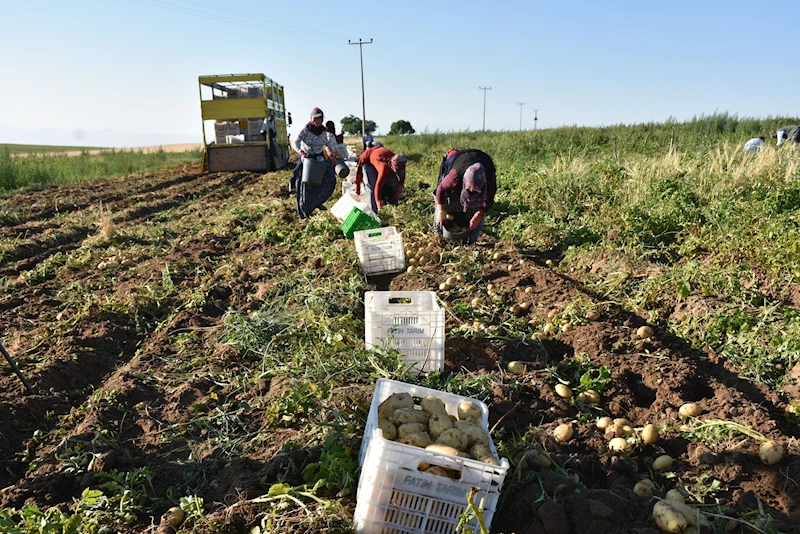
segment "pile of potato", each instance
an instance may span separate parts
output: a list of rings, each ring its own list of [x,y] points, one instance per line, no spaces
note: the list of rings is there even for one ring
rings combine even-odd
[[[500,465],[489,445],[491,440],[489,433],[483,429],[480,419],[481,411],[478,405],[470,401],[464,401],[458,407],[456,416],[448,414],[446,405],[440,398],[430,395],[420,400],[419,406],[415,405],[414,398],[407,393],[394,393],[380,404],[378,410],[378,425],[386,439],[450,455],[473,459],[493,465]],[[437,465],[424,468],[435,474],[441,474]]]

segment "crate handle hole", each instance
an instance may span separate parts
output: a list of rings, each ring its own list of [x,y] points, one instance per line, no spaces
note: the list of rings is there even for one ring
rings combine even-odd
[[[394,297],[389,299],[389,303],[392,304],[410,304],[411,302],[411,298],[403,297]]]

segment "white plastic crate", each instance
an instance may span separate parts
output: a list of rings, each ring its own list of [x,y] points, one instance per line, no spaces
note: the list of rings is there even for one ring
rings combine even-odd
[[[372,212],[370,204],[366,199],[365,195],[355,196],[354,189],[351,193],[349,189],[347,192],[343,192],[342,196],[330,209],[331,213],[338,219],[343,222],[349,214],[354,206],[358,208],[358,209],[374,218],[380,223],[380,219]]]
[[[470,459],[434,452],[384,439],[382,432],[378,427],[378,405],[394,393],[407,392],[413,397],[437,396],[444,402],[449,414],[456,415],[458,404],[469,399],[481,409],[481,426],[488,431],[488,407],[478,400],[387,379],[378,379],[373,397],[359,456],[361,468],[354,519],[356,534],[396,533],[401,534],[440,534],[453,532],[467,506],[466,496],[472,487],[479,487],[473,501],[478,506],[483,498],[483,518],[490,528],[509,463],[504,457],[497,466]],[[456,480],[423,472],[417,468],[423,462],[461,472],[460,478]],[[490,450],[497,456],[494,444],[490,439]],[[479,531],[477,521],[472,519],[472,528]]]
[[[375,229],[355,231],[354,236],[355,247],[365,276],[396,273],[404,271],[406,267],[402,236],[393,225]]]
[[[444,310],[438,304],[435,293],[430,291],[365,291],[365,344],[367,349],[373,348],[394,349],[401,353],[403,363],[413,366],[412,370],[416,372],[427,372],[441,371],[444,366],[444,329],[445,325]]]

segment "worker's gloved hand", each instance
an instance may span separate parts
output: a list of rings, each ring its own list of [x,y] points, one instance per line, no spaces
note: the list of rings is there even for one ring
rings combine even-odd
[[[307,158],[307,153],[304,151],[300,151],[299,154],[302,158]]]
[[[485,217],[485,213],[482,211],[477,211],[473,216],[470,221],[470,231],[474,231],[481,223]]]

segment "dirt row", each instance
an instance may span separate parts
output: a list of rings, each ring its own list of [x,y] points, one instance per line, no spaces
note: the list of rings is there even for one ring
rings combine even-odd
[[[232,373],[252,365],[218,339],[225,310],[255,310],[277,275],[316,258],[312,252],[291,259],[277,254],[280,248],[252,242],[241,244],[223,233],[197,232],[198,223],[213,224],[214,213],[243,194],[284,202],[283,221],[296,225],[283,173],[265,176],[247,173],[203,175],[193,166],[162,173],[16,195],[3,200],[1,238],[17,240],[16,249],[7,249],[0,275],[10,281],[0,298],[0,333],[37,392],[29,396],[6,367],[0,381],[0,506],[65,506],[95,482],[91,472],[159,466],[152,482],[155,494],[163,498],[177,482],[202,492],[213,518],[233,533],[252,526],[258,507],[239,503],[262,494],[269,484],[285,480],[287,468],[314,460],[310,451],[281,452],[283,444],[297,437],[290,428],[275,433],[261,449],[220,465],[213,448],[187,463],[185,443],[194,432],[213,432],[213,426],[193,427],[200,405],[204,412],[231,399],[278,398],[287,393],[290,384],[274,381],[245,387],[193,374],[190,354],[203,355],[205,368],[219,366]],[[797,427],[783,418],[787,403],[777,393],[741,379],[718,355],[694,350],[688,342],[656,327],[653,339],[640,340],[633,334],[646,320],[613,304],[594,301],[603,317],[536,344],[511,338],[451,334],[446,344],[445,371],[501,375],[491,406],[490,424],[548,452],[570,475],[551,471],[510,473],[492,532],[565,533],[647,532],[652,505],[632,494],[634,482],[646,475],[656,449],[645,449],[636,459],[606,455],[606,440],[571,403],[556,395],[551,370],[581,354],[612,371],[611,387],[602,395],[606,411],[636,424],[655,423],[673,428],[659,446],[679,461],[680,479],[696,481],[696,490],[744,514],[763,506],[775,520],[774,532],[800,532],[800,461],[796,449]],[[507,262],[526,261],[510,274],[500,263],[485,262],[480,284],[493,283],[508,302],[529,299],[537,319],[578,299],[593,301],[577,274],[566,275],[545,264],[546,257],[537,250],[521,250],[486,235],[475,249],[486,258],[499,251]],[[736,439],[719,450],[685,438],[678,429],[677,407],[688,401],[699,402],[708,417],[735,421],[777,440],[795,439],[793,453],[778,469],[761,464],[756,441]],[[387,279],[384,288],[395,290],[437,289],[442,273],[424,270]],[[205,297],[201,305],[189,308],[163,289],[166,268],[175,287],[192,288],[202,272]],[[22,274],[67,255],[76,263],[34,284]],[[575,420],[578,437],[568,444],[557,443],[549,434],[557,424]],[[99,220],[101,205],[115,222],[115,236],[103,242]],[[97,269],[99,262],[108,262],[109,241],[129,268]],[[512,377],[503,371],[511,360],[527,362],[527,373]],[[263,408],[250,411],[244,433],[261,426]],[[452,291],[439,295],[448,307],[472,296]],[[346,398],[370,399],[369,387],[353,386]],[[169,221],[169,232],[148,234],[162,218]],[[144,514],[130,532],[140,532],[154,520]],[[460,319],[448,313],[448,328],[458,328]],[[550,498],[532,514],[542,491]],[[672,303],[684,313],[693,313],[686,303]],[[341,500],[345,508],[354,504],[354,496]],[[734,521],[732,532],[749,531]],[[257,268],[270,260],[271,271]],[[343,239],[333,246],[353,246]]]

